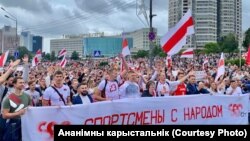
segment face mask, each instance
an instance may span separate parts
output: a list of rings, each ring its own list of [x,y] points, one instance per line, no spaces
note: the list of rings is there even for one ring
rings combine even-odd
[[[83,91],[81,94],[84,96],[88,95],[88,91]]]

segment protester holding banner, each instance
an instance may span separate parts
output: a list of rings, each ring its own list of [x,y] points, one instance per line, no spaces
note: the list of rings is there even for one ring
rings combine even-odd
[[[14,88],[15,88],[14,92],[9,95],[3,101],[2,114],[4,119],[7,119],[4,131],[3,141],[17,141],[21,140],[21,121],[20,116],[24,114],[27,106],[32,105],[31,97],[22,91],[24,88],[24,81],[22,77],[15,77],[14,81],[13,79]]]
[[[63,84],[63,72],[59,70],[58,70],[54,73],[53,78],[53,80],[54,84],[47,88],[44,93],[42,102],[43,106],[60,106],[71,105],[70,96],[70,90],[68,86]]]
[[[82,104],[86,105],[92,103],[93,103],[93,99],[92,98],[89,94],[88,92],[88,88],[86,83],[82,83],[78,85],[77,88],[77,93],[74,97],[73,95],[72,103],[75,104]]]

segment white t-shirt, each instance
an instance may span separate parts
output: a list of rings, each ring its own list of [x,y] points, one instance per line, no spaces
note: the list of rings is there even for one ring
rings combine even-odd
[[[111,81],[107,80],[107,86],[106,84],[105,92],[106,98],[113,100],[120,99],[119,91],[119,87],[118,84],[120,84],[121,80],[122,79],[118,76],[116,80],[118,81],[113,80],[115,81]],[[98,88],[101,92],[103,90],[105,86],[105,82],[106,80],[102,80],[98,86]]]
[[[158,82],[158,86],[157,84],[157,80],[155,83],[156,85],[155,88],[156,86],[156,91],[158,96],[164,95],[165,96],[169,96],[170,95],[170,91],[175,87],[180,84],[180,81],[170,81],[166,80],[165,83],[162,84],[159,80]],[[165,94],[161,94],[161,92],[165,86],[166,90],[166,93]]]
[[[81,101],[82,99],[82,104],[86,105],[91,103],[91,102],[88,96],[84,96],[80,95]]]
[[[43,97],[43,99],[48,100],[50,100],[52,106],[64,106],[64,102],[63,101],[58,94],[52,87],[48,87],[45,91]],[[67,105],[67,99],[70,95],[70,90],[68,86],[66,85],[64,85],[60,88],[56,88],[63,97]]]
[[[39,92],[36,91],[32,92],[29,90],[25,91],[25,93],[29,95],[30,97],[31,95],[31,98],[33,106],[37,106],[38,105],[40,96]]]
[[[230,95],[230,94],[233,95],[238,95],[242,94],[242,91],[240,87],[237,87],[232,94],[231,93],[233,90],[231,86],[226,90],[226,95]]]
[[[141,96],[140,91],[139,85],[137,83],[128,81],[125,81],[123,85],[119,88],[120,98],[136,98]]]

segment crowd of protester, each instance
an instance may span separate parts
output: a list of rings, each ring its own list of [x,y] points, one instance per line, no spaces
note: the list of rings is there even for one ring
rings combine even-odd
[[[225,66],[225,74],[215,81],[216,74],[218,68],[217,64],[221,54],[215,54],[207,56],[201,55],[196,56],[192,59],[184,59],[177,55],[172,58],[172,65],[166,66],[166,58],[155,58],[153,66],[149,66],[149,60],[145,58],[134,59],[130,58],[125,58],[119,55],[119,57],[104,59],[90,59],[78,61],[69,61],[65,68],[58,67],[57,62],[42,62],[35,67],[31,67],[27,55],[21,60],[17,60],[13,62],[1,72],[0,83],[0,100],[1,104],[0,133],[0,141],[17,140],[21,138],[21,125],[20,116],[24,114],[27,106],[60,106],[76,104],[89,104],[102,101],[113,101],[118,99],[127,98],[152,97],[160,97],[177,96],[201,94],[220,95],[242,95],[250,92],[250,80],[249,67],[245,65],[240,67],[229,64]],[[196,71],[204,71],[206,75],[202,79],[196,80]],[[232,55],[226,54],[224,58],[237,58],[238,56],[234,54]],[[208,58],[208,63],[203,66],[204,58]],[[103,61],[109,63],[106,65],[101,65]]]

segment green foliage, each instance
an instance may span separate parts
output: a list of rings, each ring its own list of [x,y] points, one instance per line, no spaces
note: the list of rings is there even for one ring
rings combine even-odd
[[[50,59],[51,61],[55,61],[56,60],[55,51],[52,51],[50,55]]]
[[[237,52],[238,50],[238,42],[235,36],[236,35],[229,33],[231,34],[227,34],[229,35],[223,37],[221,41],[219,43],[220,47],[220,51],[226,53],[230,53]]]
[[[99,65],[101,67],[109,65],[108,64],[108,62],[101,62]]]
[[[79,56],[78,52],[74,51],[73,53],[72,51],[71,59],[75,60],[79,60]]]
[[[216,53],[220,53],[221,51],[219,45],[216,43],[207,43],[205,46],[203,51],[202,52],[207,54]]]
[[[48,53],[44,55],[43,59],[46,60],[51,60],[51,56],[50,53]]]
[[[247,51],[250,44],[250,27],[245,33],[245,38],[243,42],[243,46]]]
[[[225,64],[228,65],[228,64],[240,66],[240,59],[232,59],[230,60],[225,60]],[[242,67],[245,63],[245,60],[243,59],[241,59],[241,65]]]
[[[135,56],[135,58],[144,58],[148,56],[149,55],[149,51],[141,50],[139,50]]]
[[[163,51],[161,47],[157,45],[155,45],[152,52],[154,58],[155,57],[157,56],[162,57],[166,57],[166,53],[164,52]]]
[[[7,62],[5,63],[9,63],[11,59],[12,60],[14,61],[15,59],[15,57],[11,55],[8,55]]]
[[[18,47],[17,49],[19,53],[18,59],[22,59],[26,53],[29,57],[30,60],[32,57],[32,53],[29,51],[28,50],[26,47],[22,46]]]

